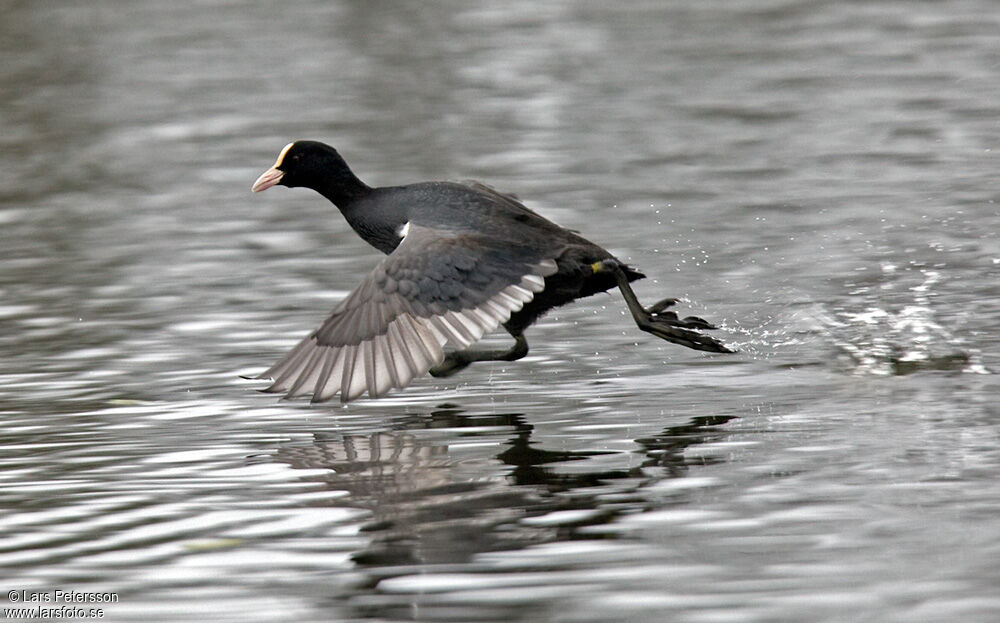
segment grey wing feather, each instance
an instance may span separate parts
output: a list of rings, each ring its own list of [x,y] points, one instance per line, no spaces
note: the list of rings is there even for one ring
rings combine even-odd
[[[274,379],[267,392],[286,392],[288,398],[311,393],[313,401],[326,401],[339,394],[342,402],[353,400],[367,391],[373,398],[384,394],[392,388],[401,388],[443,360],[445,343],[465,348],[510,318],[545,287],[545,278],[558,270],[555,261],[536,248],[471,233],[433,229],[411,224],[403,241],[334,310],[324,323],[258,378]]]

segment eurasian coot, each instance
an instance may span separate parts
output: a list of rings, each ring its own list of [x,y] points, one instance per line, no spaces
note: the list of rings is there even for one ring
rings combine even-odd
[[[529,350],[523,331],[547,311],[573,300],[618,287],[639,328],[656,336],[693,349],[721,353],[733,352],[720,342],[695,330],[716,328],[698,317],[681,318],[666,309],[677,301],[667,298],[646,309],[638,301],[629,283],[644,276],[597,245],[531,211],[516,198],[479,183],[426,182],[401,186],[372,188],[360,181],[335,149],[323,143],[303,140],[291,143],[281,150],[274,165],[259,177],[251,188],[255,193],[277,185],[312,188],[336,205],[359,236],[387,256],[334,310],[320,326],[259,377],[274,379],[269,392],[284,392],[290,397],[311,394],[313,402],[326,401],[338,394],[344,403],[366,392],[375,398],[429,371],[433,376],[448,376],[477,361],[522,359]],[[501,324],[516,340],[508,350],[473,350],[468,347]],[[444,344],[450,343],[459,349],[445,354]]]

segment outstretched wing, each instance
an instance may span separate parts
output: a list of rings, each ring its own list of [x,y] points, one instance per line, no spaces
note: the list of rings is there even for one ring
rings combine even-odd
[[[288,398],[312,393],[313,402],[327,401],[339,393],[342,403],[356,398],[366,391],[374,398],[394,387],[400,389],[444,359],[443,346],[449,342],[463,349],[510,318],[545,287],[544,278],[557,270],[554,258],[541,256],[538,248],[468,232],[433,229],[410,224],[401,243],[333,311],[322,325],[299,343],[277,363],[258,377],[274,379],[269,392],[287,392]]]

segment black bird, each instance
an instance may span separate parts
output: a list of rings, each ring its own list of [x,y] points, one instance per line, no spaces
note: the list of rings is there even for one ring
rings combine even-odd
[[[388,256],[335,308],[327,319],[272,367],[256,378],[274,380],[268,392],[285,392],[289,398],[311,393],[313,402],[327,401],[339,393],[342,403],[357,398],[367,390],[373,398],[407,385],[412,379],[429,371],[433,376],[448,376],[477,361],[515,361],[529,352],[523,332],[545,312],[579,298],[619,287],[639,329],[692,349],[721,353],[734,352],[718,341],[695,330],[716,328],[698,317],[681,318],[667,310],[677,299],[665,299],[646,309],[640,305],[629,283],[645,276],[594,243],[534,213],[514,197],[479,183],[425,182],[401,186],[372,188],[358,179],[335,149],[320,142],[301,140],[283,147],[274,164],[251,187],[255,193],[277,185],[312,188],[337,206],[351,226],[364,240]],[[501,324],[516,341],[509,350],[472,350],[468,347]],[[449,342],[460,350],[446,354],[442,347]]]

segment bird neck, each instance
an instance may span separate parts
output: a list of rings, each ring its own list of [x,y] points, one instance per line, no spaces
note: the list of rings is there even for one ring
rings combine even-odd
[[[342,210],[349,207],[354,202],[370,193],[372,189],[363,182],[349,170],[345,168],[336,175],[326,179],[322,185],[317,185],[314,189]]]

